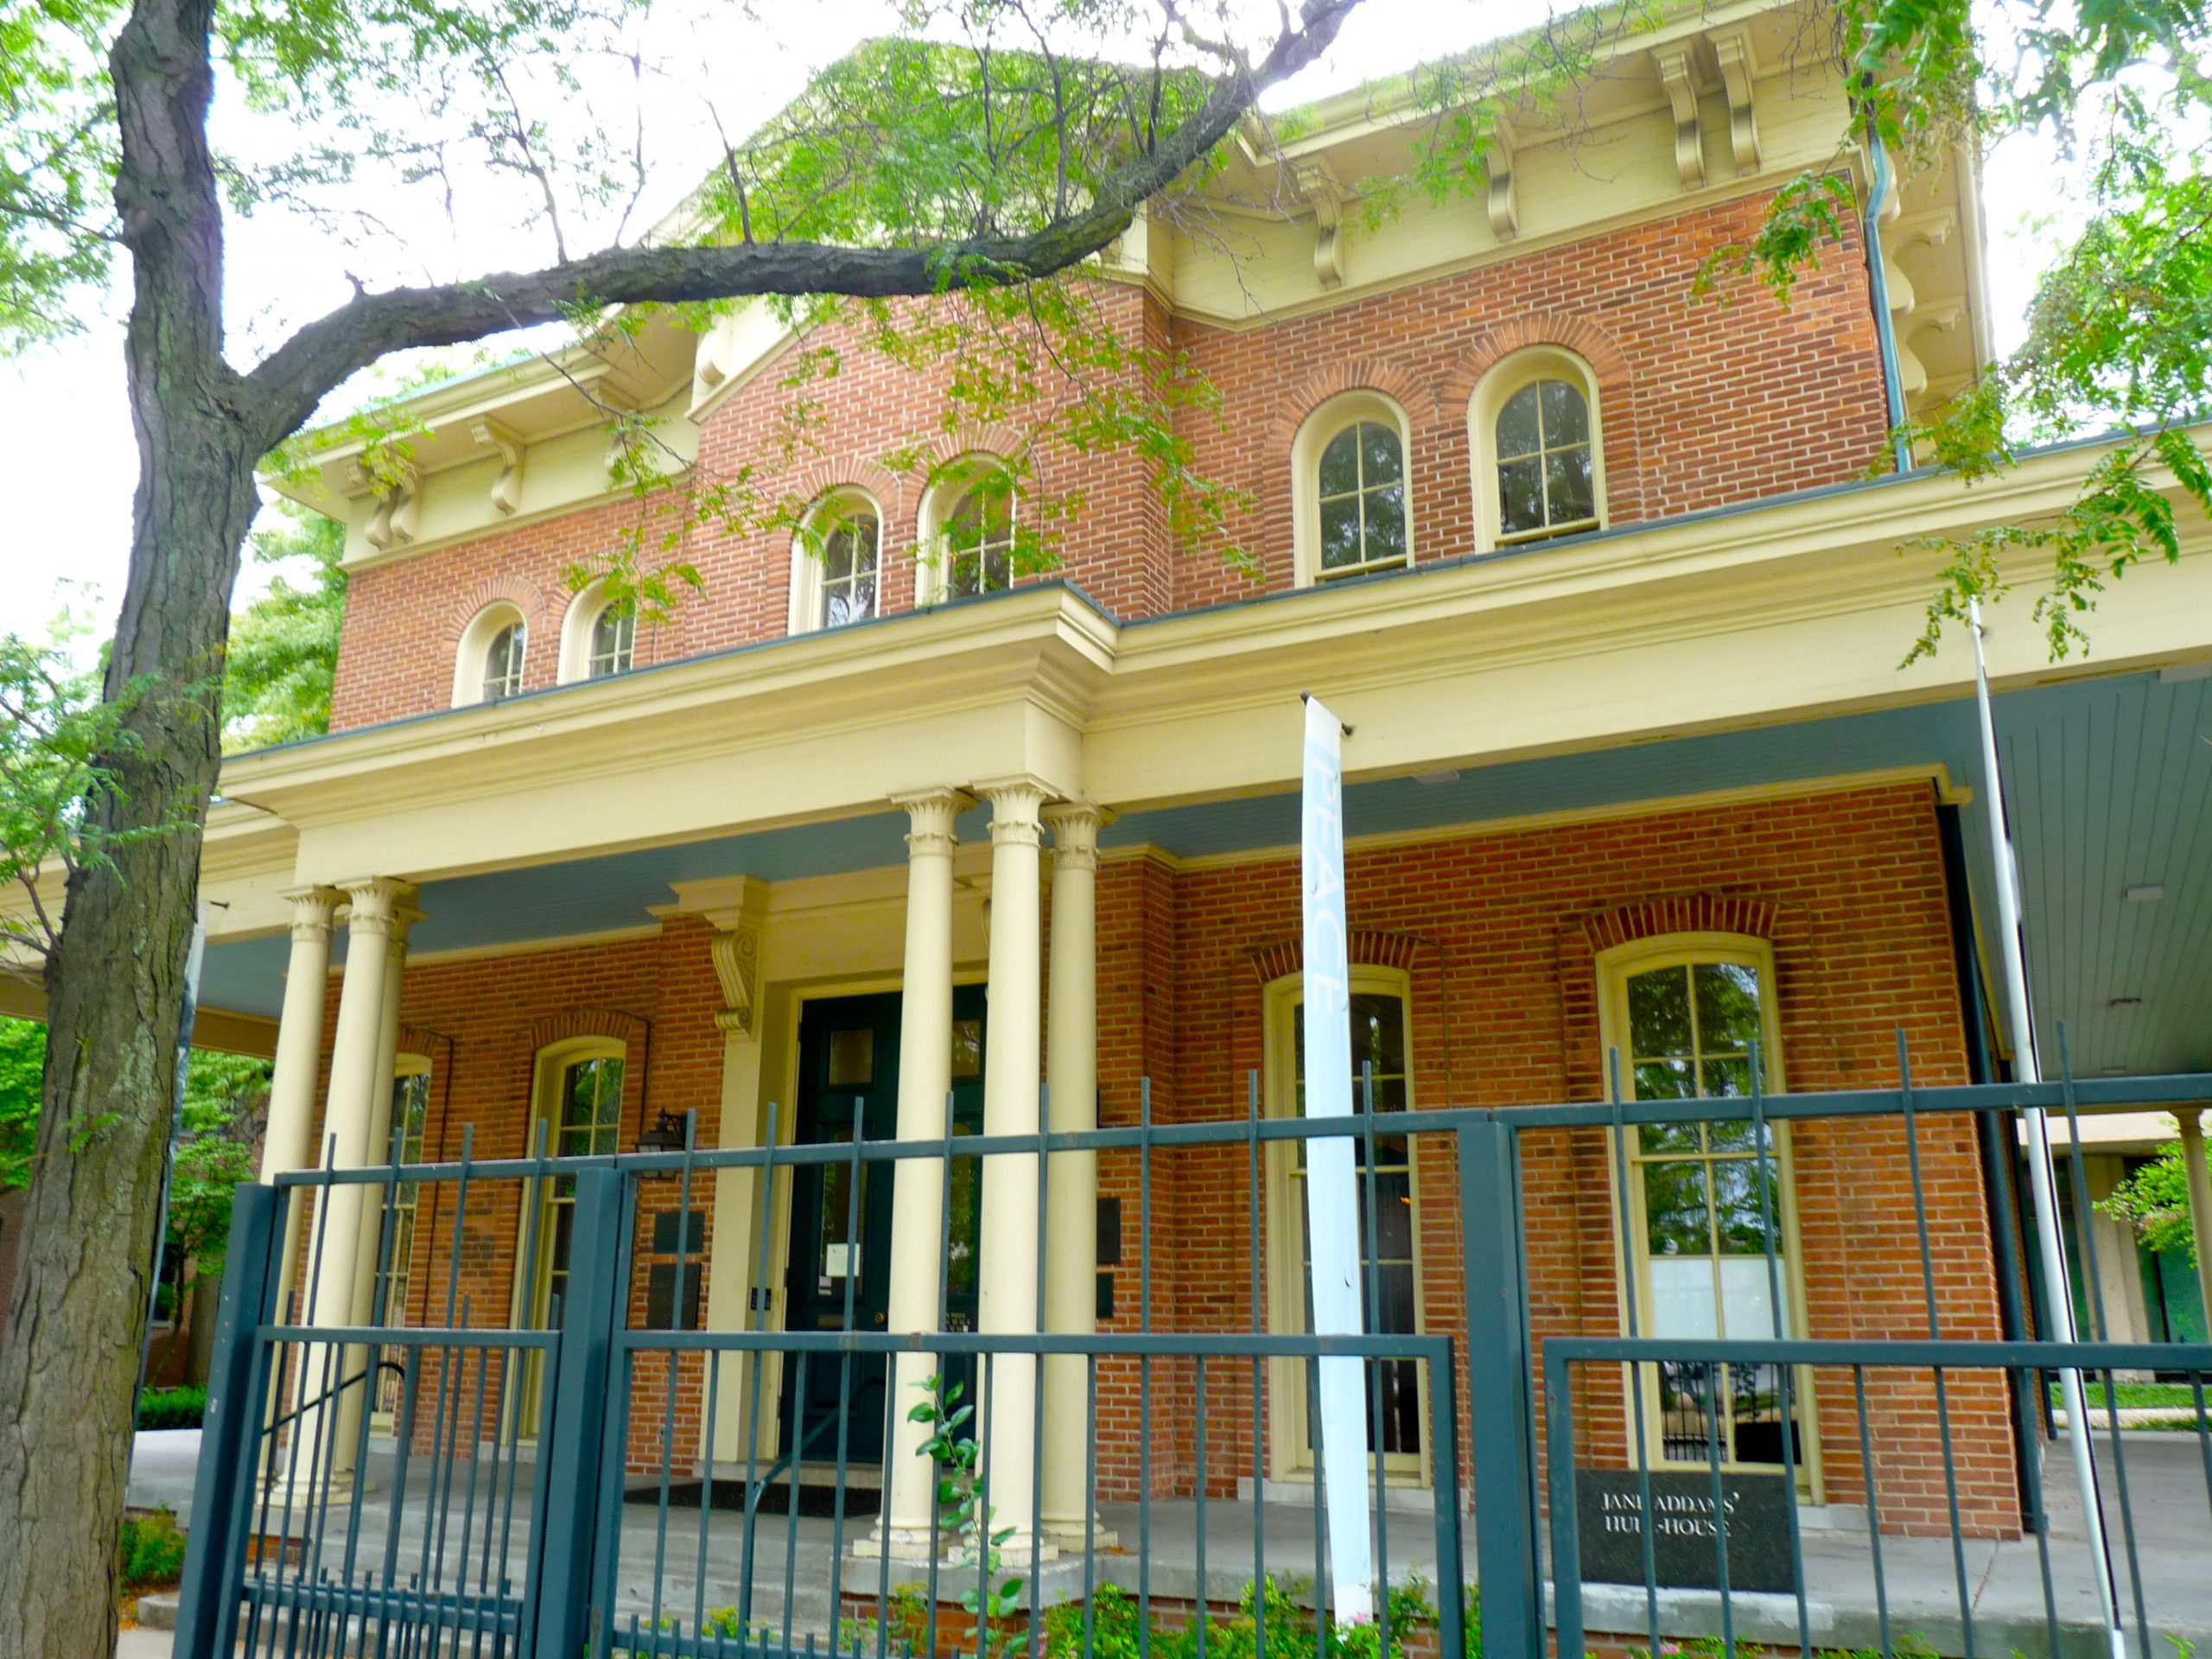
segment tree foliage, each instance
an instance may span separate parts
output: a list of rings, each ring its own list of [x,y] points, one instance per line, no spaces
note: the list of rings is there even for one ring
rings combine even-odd
[[[2130,1225],[2144,1246],[2155,1253],[2184,1249],[2194,1264],[2199,1245],[2191,1225],[2185,1164],[2178,1141],[2162,1147],[2156,1157],[2135,1167],[2096,1207]]]
[[[346,585],[346,575],[338,565],[344,549],[344,526],[334,519],[287,505],[276,520],[255,531],[251,551],[255,563],[283,568],[306,563],[306,585],[296,587],[283,573],[233,616],[226,654],[223,696],[226,747],[233,749],[261,748],[322,734],[327,728]]]

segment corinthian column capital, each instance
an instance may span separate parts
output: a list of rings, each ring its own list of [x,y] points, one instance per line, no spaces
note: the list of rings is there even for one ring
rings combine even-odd
[[[334,913],[343,895],[334,889],[319,885],[287,890],[281,895],[291,902],[290,936],[296,942],[327,944],[332,934]]]
[[[391,878],[374,877],[343,883],[348,909],[347,925],[350,939],[372,938],[382,941],[389,939],[405,899],[412,896],[413,889],[406,884]]]
[[[893,803],[906,810],[911,825],[906,839],[910,856],[931,855],[950,855],[957,847],[956,824],[959,815],[975,804],[975,798],[962,790],[947,786],[893,796]]]
[[[1014,845],[1039,846],[1041,841],[1039,810],[1052,791],[1041,779],[1027,774],[976,784],[976,791],[992,804],[990,835],[995,846]]]
[[[1097,866],[1097,838],[1102,829],[1114,821],[1116,814],[1090,802],[1062,801],[1042,809],[1041,820],[1052,832],[1055,869],[1096,869]]]

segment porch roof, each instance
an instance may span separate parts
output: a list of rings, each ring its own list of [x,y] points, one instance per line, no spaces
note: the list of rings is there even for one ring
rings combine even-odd
[[[2212,1001],[2212,679],[2202,667],[2069,680],[2003,693],[1996,700],[1999,741],[2026,891],[2030,973],[2047,1062],[2055,1063],[2056,1025],[2064,1020],[2077,1073],[2149,1073],[2212,1069],[2212,1032],[2200,1014]],[[1369,837],[1807,785],[1839,776],[1917,772],[1949,783],[1963,801],[1969,880],[1987,941],[1994,910],[1972,702],[1952,700],[1493,765],[1421,779],[1396,777],[1350,784],[1345,803],[1348,835]],[[904,858],[905,816],[891,811],[430,881],[414,948],[425,956],[647,926],[675,883],[741,874],[775,881],[898,865]],[[1295,848],[1298,798],[1278,791],[1127,814],[1101,838],[1107,848],[1151,847],[1176,860]],[[201,996],[209,1007],[273,1017],[280,1001],[287,941],[281,935],[211,944]],[[980,808],[961,822],[963,841],[983,839],[988,815]]]

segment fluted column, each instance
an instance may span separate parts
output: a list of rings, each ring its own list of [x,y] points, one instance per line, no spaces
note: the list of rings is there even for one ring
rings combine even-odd
[[[1046,1076],[1051,1129],[1082,1133],[1097,1128],[1096,892],[1098,832],[1111,815],[1088,803],[1069,802],[1046,808],[1042,816],[1053,841]],[[1052,1153],[1046,1170],[1046,1315],[1048,1332],[1090,1335],[1096,1328],[1097,1163],[1095,1151]],[[1083,1541],[1091,1501],[1087,1484],[1087,1367],[1080,1356],[1048,1357],[1044,1363],[1045,1434],[1042,1478],[1043,1526],[1063,1546]]]
[[[992,804],[992,868],[984,1124],[986,1135],[1033,1135],[1039,1127],[1040,1020],[1039,809],[1048,791],[1033,778],[977,785]],[[985,1159],[982,1198],[984,1235],[981,1259],[979,1326],[985,1332],[1033,1333],[1037,1330],[1040,1264],[1036,1154],[1003,1154]],[[1027,1559],[1032,1541],[1038,1374],[1034,1357],[1001,1353],[992,1362],[977,1422],[987,1464],[993,1529],[1012,1529],[1006,1551],[1010,1559]]]
[[[340,994],[323,1130],[334,1168],[359,1169],[368,1162],[375,1066],[382,1039],[384,997],[390,970],[390,940],[400,884],[379,877],[346,884],[348,950]],[[306,1262],[305,1321],[312,1325],[343,1325],[351,1318],[355,1283],[355,1258],[368,1188],[353,1184],[324,1189],[315,1209]],[[330,1470],[335,1452],[337,1412],[311,1408],[299,1416],[289,1477],[304,1480],[313,1466]],[[312,1348],[305,1352],[298,1398],[310,1402],[345,1378],[339,1357]],[[320,1465],[312,1463],[320,1443]]]
[[[900,1141],[942,1141],[950,1083],[952,997],[953,865],[957,817],[973,800],[957,789],[943,788],[896,798],[909,814],[909,881],[906,904],[896,1135]],[[937,1330],[942,1274],[943,1172],[939,1160],[901,1160],[893,1173],[893,1231],[887,1326],[899,1333]],[[890,1529],[894,1554],[926,1555],[937,1476],[923,1450],[931,1431],[907,1419],[921,1382],[937,1372],[935,1356],[902,1353],[893,1357],[890,1445],[886,1448],[884,1525]]]

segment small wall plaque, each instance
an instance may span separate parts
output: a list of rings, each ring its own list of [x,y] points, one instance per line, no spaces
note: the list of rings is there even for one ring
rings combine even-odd
[[[1728,1588],[1736,1591],[1796,1592],[1789,1543],[1792,1494],[1785,1474],[1724,1470],[1720,1478],[1721,1507],[1725,1515]],[[1651,1472],[1649,1485],[1656,1525],[1652,1540],[1652,1566],[1659,1587],[1721,1588],[1713,1478],[1708,1471]],[[1642,1586],[1645,1578],[1642,1478],[1635,1470],[1578,1470],[1576,1496],[1581,1574],[1586,1581]]]

